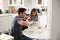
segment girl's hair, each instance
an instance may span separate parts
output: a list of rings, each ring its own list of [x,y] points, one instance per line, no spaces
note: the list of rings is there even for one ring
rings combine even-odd
[[[36,12],[36,15],[35,15],[38,19],[37,9],[35,8],[34,7],[31,11],[30,17],[34,16],[32,14],[32,12]]]

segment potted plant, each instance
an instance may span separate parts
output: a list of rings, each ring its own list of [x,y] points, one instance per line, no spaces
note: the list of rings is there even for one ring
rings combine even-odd
[[[0,14],[2,14],[2,10],[0,8]]]

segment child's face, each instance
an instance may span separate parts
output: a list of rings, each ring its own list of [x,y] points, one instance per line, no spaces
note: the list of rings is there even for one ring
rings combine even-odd
[[[36,14],[36,12],[32,12],[32,15],[35,16]]]

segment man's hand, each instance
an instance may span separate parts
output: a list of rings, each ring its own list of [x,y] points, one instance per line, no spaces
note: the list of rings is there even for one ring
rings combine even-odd
[[[26,21],[28,24],[29,25],[34,23],[34,21],[30,21],[30,22],[26,20]]]

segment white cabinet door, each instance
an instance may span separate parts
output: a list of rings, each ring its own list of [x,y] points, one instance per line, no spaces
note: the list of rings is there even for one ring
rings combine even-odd
[[[4,10],[3,9],[3,0],[0,0],[0,9]]]
[[[14,6],[23,5],[24,4],[24,0],[8,0],[9,7],[10,6]]]

